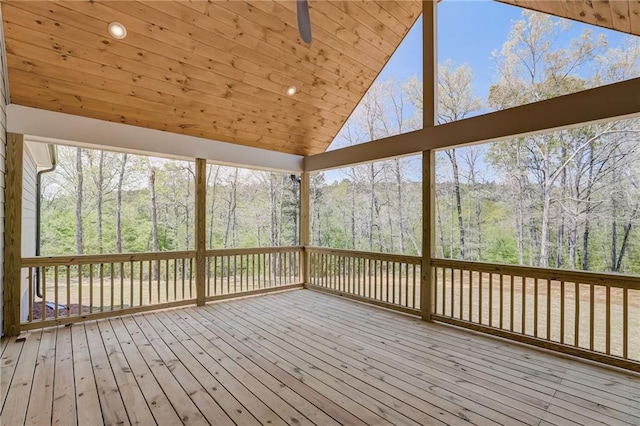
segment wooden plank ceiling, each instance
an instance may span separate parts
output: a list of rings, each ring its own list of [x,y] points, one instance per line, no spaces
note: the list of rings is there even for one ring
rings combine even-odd
[[[594,25],[640,36],[640,0],[497,0],[500,2],[525,8]]]
[[[375,1],[351,0],[342,1],[310,0],[314,41],[309,46],[301,42],[297,30],[295,1],[155,1],[92,1],[4,1],[2,7],[7,53],[11,102],[18,104],[301,155],[317,154],[325,150],[421,12],[420,0]],[[560,1],[500,0],[503,2],[626,32],[640,35],[640,0],[580,1]],[[127,26],[128,36],[123,40],[112,39],[107,32],[107,25],[115,20]],[[290,84],[298,87],[298,94],[289,98],[285,93]]]
[[[316,154],[325,150],[421,12],[421,1],[310,1],[310,11],[314,39],[310,45],[303,44],[298,34],[295,1],[155,1],[97,1],[11,1],[2,3],[11,102],[33,107],[302,155]],[[117,40],[108,36],[107,25],[114,21],[124,24],[129,32],[125,39]],[[298,94],[289,98],[285,91],[290,84],[298,87]]]

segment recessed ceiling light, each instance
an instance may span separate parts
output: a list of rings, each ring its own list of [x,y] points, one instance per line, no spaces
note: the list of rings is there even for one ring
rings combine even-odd
[[[289,96],[294,96],[297,92],[297,88],[294,86],[289,86],[286,91],[286,94]]]
[[[111,22],[108,26],[108,31],[111,36],[117,39],[123,39],[126,37],[127,33],[126,27],[122,24],[118,22]]]

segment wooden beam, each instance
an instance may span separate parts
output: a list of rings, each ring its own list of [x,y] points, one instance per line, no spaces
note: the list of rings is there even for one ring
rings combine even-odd
[[[479,116],[435,126],[412,132],[320,154],[305,158],[304,167],[307,172],[324,170],[371,161],[414,154],[427,150],[447,148],[480,143],[582,126],[599,122],[631,118],[640,116],[640,96],[634,95],[640,92],[640,78],[633,79],[525,105],[494,112]]]
[[[204,158],[211,162],[219,164],[267,170],[298,173],[302,171],[303,157],[294,155],[218,141],[100,120],[11,104],[7,108],[7,121],[8,131],[36,137],[46,142],[97,149],[116,150],[135,154],[157,156],[192,161],[193,158]]]
[[[206,193],[207,189],[206,174],[206,160],[199,157],[196,161],[196,171],[195,175],[196,187],[195,215],[196,233],[196,301],[198,306],[205,305],[206,267]]]
[[[422,238],[421,288],[421,306],[422,320],[431,321],[435,306],[435,284],[433,281],[433,271],[431,265],[431,260],[435,255],[435,234],[436,236],[435,223],[435,150],[423,151],[422,164],[423,175],[422,184],[422,227],[423,231]]]
[[[301,258],[301,273],[302,281],[305,285],[309,283],[309,254],[305,247],[310,246],[310,178],[309,173],[304,172],[301,174],[300,187],[300,244],[305,248],[302,253]]]
[[[7,157],[6,166],[5,209],[4,252],[4,302],[3,322],[4,334],[8,336],[16,336],[20,335],[21,309],[21,258],[22,250],[21,246],[22,220],[22,203],[24,136],[20,134],[7,133]]]
[[[429,0],[423,0],[422,5],[423,13],[422,17],[423,53],[423,128],[429,128],[435,126],[437,122],[438,85],[437,66],[438,68],[437,54],[437,1]]]

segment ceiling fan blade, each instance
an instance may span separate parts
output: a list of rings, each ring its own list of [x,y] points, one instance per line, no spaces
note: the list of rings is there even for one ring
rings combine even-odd
[[[308,0],[297,0],[297,19],[300,36],[305,43],[310,44],[312,40],[311,24],[310,20],[309,11]]]

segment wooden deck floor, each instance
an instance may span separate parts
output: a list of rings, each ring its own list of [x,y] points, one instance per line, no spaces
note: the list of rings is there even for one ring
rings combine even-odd
[[[0,425],[93,424],[278,424],[387,424],[568,425],[573,424],[640,425],[640,378],[442,325],[427,324],[407,316],[307,290],[295,291],[217,303],[200,308],[183,308],[34,331],[26,341],[2,340]]]

